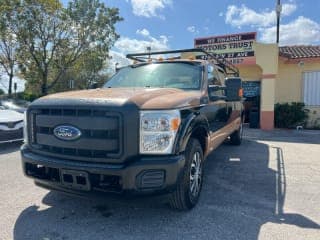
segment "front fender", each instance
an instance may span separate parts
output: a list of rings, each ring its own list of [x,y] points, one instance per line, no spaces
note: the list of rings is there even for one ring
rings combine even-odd
[[[177,154],[185,151],[188,142],[191,136],[195,131],[200,130],[200,129],[205,131],[207,138],[209,135],[209,126],[208,121],[204,115],[202,115],[198,112],[190,112],[183,120],[177,135],[174,151]]]

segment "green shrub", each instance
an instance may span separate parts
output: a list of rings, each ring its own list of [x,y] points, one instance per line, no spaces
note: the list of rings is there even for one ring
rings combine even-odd
[[[1,88],[0,91],[0,95],[4,95],[5,93]]]
[[[275,126],[279,128],[294,128],[299,125],[305,126],[306,122],[308,118],[308,110],[304,108],[305,104],[301,102],[294,102],[290,103],[279,103],[275,104]]]

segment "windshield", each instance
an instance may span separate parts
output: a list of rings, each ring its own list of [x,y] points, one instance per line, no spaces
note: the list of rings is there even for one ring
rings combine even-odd
[[[171,62],[167,63],[154,63],[150,64],[134,65],[123,68],[118,71],[104,86],[106,88],[110,87],[114,88],[119,87],[139,87],[162,88],[175,88],[195,90],[196,89],[200,89],[201,79],[202,73],[200,64],[187,63],[181,62]]]

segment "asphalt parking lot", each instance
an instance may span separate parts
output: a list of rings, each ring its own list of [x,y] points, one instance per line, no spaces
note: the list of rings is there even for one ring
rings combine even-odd
[[[23,176],[20,163],[19,144],[10,144],[0,145],[0,240],[15,239],[117,239],[260,239],[320,239],[320,131],[276,130],[268,133],[258,130],[246,129],[245,138],[241,146],[221,145],[206,161],[204,186],[199,204],[190,212],[179,212],[171,210],[164,204],[153,199],[120,199],[112,197],[81,197],[52,192],[34,186],[31,180]]]

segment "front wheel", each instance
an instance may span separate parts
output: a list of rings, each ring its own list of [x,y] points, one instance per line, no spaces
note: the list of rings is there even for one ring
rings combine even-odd
[[[197,139],[191,138],[188,143],[186,148],[185,155],[185,165],[182,177],[177,185],[177,189],[172,194],[170,201],[170,207],[180,210],[188,210],[193,208],[197,204],[200,194],[202,188],[203,174],[203,152],[200,144]]]

